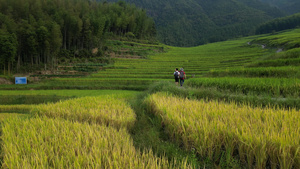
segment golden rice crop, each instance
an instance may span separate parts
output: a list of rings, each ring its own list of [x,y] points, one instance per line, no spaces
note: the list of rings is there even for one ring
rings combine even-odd
[[[41,118],[34,118],[23,120],[19,118],[13,118],[5,120],[2,125],[2,150],[3,158],[2,167],[5,168],[89,168],[113,168],[120,169],[139,168],[143,169],[170,168],[175,168],[175,163],[171,164],[164,158],[158,158],[150,151],[139,152],[133,145],[133,141],[126,129],[122,128],[118,130],[112,127],[108,127],[101,125],[76,122],[43,117]],[[185,163],[187,162],[176,163],[177,168],[192,168]]]
[[[234,77],[223,77],[221,78],[194,78],[189,80],[187,84],[191,87],[197,87],[195,88],[206,87],[215,87],[221,90],[228,90],[232,92],[242,92],[246,94],[249,93],[255,93],[260,94],[264,93],[273,96],[283,96],[285,97],[290,96],[294,96],[299,97],[300,95],[299,89],[300,85],[300,79],[294,78],[246,78],[238,77],[240,78]]]
[[[119,128],[120,127],[132,127],[135,121],[136,117],[135,113],[125,101],[117,98],[112,95],[106,95],[108,96],[92,97],[87,97],[79,98],[55,103],[36,105],[31,111],[39,116],[45,116],[53,118],[61,118],[73,121],[87,122],[91,123],[95,123],[109,125]]]
[[[12,113],[0,113],[0,122],[1,122],[6,119],[12,117],[28,117],[28,115],[26,114]]]
[[[33,106],[31,105],[0,105],[0,112],[9,111],[26,111],[30,112],[30,111]]]
[[[162,93],[152,95],[146,100],[150,108],[162,118],[170,135],[175,139],[183,143],[186,148],[196,148],[196,151],[202,156],[207,156],[211,159],[217,161],[220,157],[221,150],[233,153],[238,154],[242,163],[248,164],[248,168],[265,168],[270,165],[273,168],[279,167],[283,169],[296,168],[300,168],[300,112],[295,110],[282,110],[271,108],[253,108],[247,105],[241,106],[234,103],[229,104],[216,101],[198,101],[179,98]]]

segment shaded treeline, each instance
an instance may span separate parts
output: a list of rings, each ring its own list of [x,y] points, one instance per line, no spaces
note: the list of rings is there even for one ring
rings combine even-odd
[[[256,30],[256,34],[260,34],[269,33],[276,31],[280,31],[288,29],[292,29],[295,28],[300,27],[300,13],[299,13],[285,17],[278,18],[265,23],[259,26]]]
[[[288,14],[292,14],[300,12],[300,1],[298,0],[259,0],[261,1],[269,4],[273,6],[275,6],[284,11],[284,12]]]
[[[133,5],[129,5],[123,2],[113,3],[99,2],[87,0],[0,0],[0,72],[3,71],[3,74],[10,74],[11,71],[19,71],[21,67],[29,67],[46,65],[53,67],[57,64],[57,60],[61,57],[100,57],[104,54],[102,51],[105,39],[119,36],[141,39],[151,39],[155,37],[156,32],[153,20],[147,16],[145,11],[136,7]],[[92,55],[91,49],[98,48],[98,53]]]
[[[123,0],[134,5],[147,9],[147,13],[154,19],[157,30],[158,39],[165,44],[175,46],[195,46],[203,44],[226,40],[238,37],[253,35],[257,26],[272,19],[285,16],[283,12],[277,8],[269,5],[258,0],[175,0]],[[104,1],[115,2],[119,0],[97,0],[100,1]]]

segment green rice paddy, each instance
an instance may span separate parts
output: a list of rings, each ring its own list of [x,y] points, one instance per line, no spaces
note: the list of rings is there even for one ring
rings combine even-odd
[[[130,126],[134,126],[131,135],[135,146],[147,150],[151,145],[154,152],[172,159],[174,157],[202,167],[211,167],[224,165],[228,168],[243,168],[236,160],[233,152],[225,152],[216,159],[218,164],[208,161],[192,150],[183,150],[181,145],[173,144],[164,131],[164,124],[160,117],[149,113],[148,107],[144,108],[144,100],[146,96],[139,98],[141,94],[147,95],[160,91],[164,91],[178,97],[194,100],[200,99],[204,102],[210,100],[217,100],[231,103],[234,102],[249,105],[260,108],[270,106],[291,109],[297,113],[300,108],[299,98],[300,94],[300,71],[299,67],[300,51],[300,29],[296,29],[271,35],[256,36],[209,44],[196,47],[183,48],[160,45],[153,46],[158,50],[163,49],[166,51],[137,58],[127,58],[128,50],[124,58],[120,52],[113,65],[106,65],[96,73],[81,77],[74,76],[49,78],[36,83],[31,82],[27,85],[0,85],[0,122],[15,116],[22,118],[32,117],[32,110],[38,107],[41,114],[46,112],[57,113],[63,117],[74,118],[72,113],[80,109],[84,109],[84,105],[90,105],[89,109],[85,110],[87,114],[92,112],[98,115],[89,100],[92,95],[95,103],[107,97],[117,98],[120,103],[132,108],[136,116],[136,122],[132,122]],[[184,68],[187,78],[183,87],[175,86],[173,73],[175,68]],[[276,164],[263,164],[268,167],[276,165],[278,169],[283,166],[298,167],[299,159],[288,165]],[[82,116],[79,110],[77,119],[90,119],[89,115]],[[81,99],[86,100],[81,107],[76,101]],[[93,105],[102,111],[101,105]],[[102,115],[111,116],[105,110]],[[298,158],[299,154],[298,150],[293,154]],[[259,167],[249,163],[248,167]],[[60,110],[67,114],[59,114]],[[120,48],[115,47],[115,53]],[[116,109],[114,113],[121,113]],[[61,109],[67,104],[67,108]],[[105,102],[104,107],[109,103]]]

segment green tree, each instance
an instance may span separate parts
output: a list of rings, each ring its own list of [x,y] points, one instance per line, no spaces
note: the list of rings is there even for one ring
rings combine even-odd
[[[11,34],[6,31],[7,30],[0,29],[0,64],[3,69],[3,74],[10,74],[11,72],[11,68],[13,64],[17,51],[17,42],[15,34]]]
[[[2,29],[1,40],[3,50],[10,47],[14,49],[9,57],[3,57],[9,54],[2,52],[0,68],[1,66],[1,70],[11,71],[11,67],[16,68],[16,71],[21,70],[22,66],[31,67],[51,64],[53,69],[58,62],[59,57],[63,57],[70,56],[77,57],[79,52],[83,51],[87,53],[91,53],[91,49],[96,48],[101,50],[108,35],[115,37],[124,36],[128,36],[128,31],[140,36],[129,36],[132,38],[154,38],[153,31],[149,28],[155,28],[154,23],[152,19],[146,16],[146,12],[132,5],[127,4],[123,1],[118,3],[102,3],[94,1],[82,0],[57,0],[53,1],[49,0],[0,0],[0,29]],[[137,19],[140,22],[136,23]],[[16,41],[16,43],[11,42]]]

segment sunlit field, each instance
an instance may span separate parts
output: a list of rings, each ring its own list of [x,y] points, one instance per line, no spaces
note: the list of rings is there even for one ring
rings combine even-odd
[[[253,168],[262,169],[266,168],[295,169],[300,168],[300,80],[300,60],[300,29],[283,32],[250,37],[187,48],[164,46],[165,51],[139,58],[130,58],[122,57],[116,58],[114,64],[105,66],[97,72],[83,77],[64,77],[48,78],[39,82],[26,85],[0,85],[1,155],[2,168],[152,168]],[[183,87],[175,86],[173,73],[175,68],[183,68],[187,76]]]
[[[226,103],[215,101],[195,101],[182,98],[177,98],[166,94],[158,93],[149,97],[147,101],[152,110],[157,116],[161,116],[163,122],[166,126],[168,134],[175,140],[182,143],[186,149],[191,149],[195,148],[197,153],[202,156],[206,156],[213,161],[217,161],[221,158],[222,150],[233,156],[238,156],[239,160],[248,165],[248,168],[266,168],[268,162],[272,169],[280,165],[280,168],[291,168],[299,166],[300,162],[299,141],[300,143],[300,112],[295,110],[283,110],[272,108],[252,108],[249,106],[239,106],[234,103]]]

